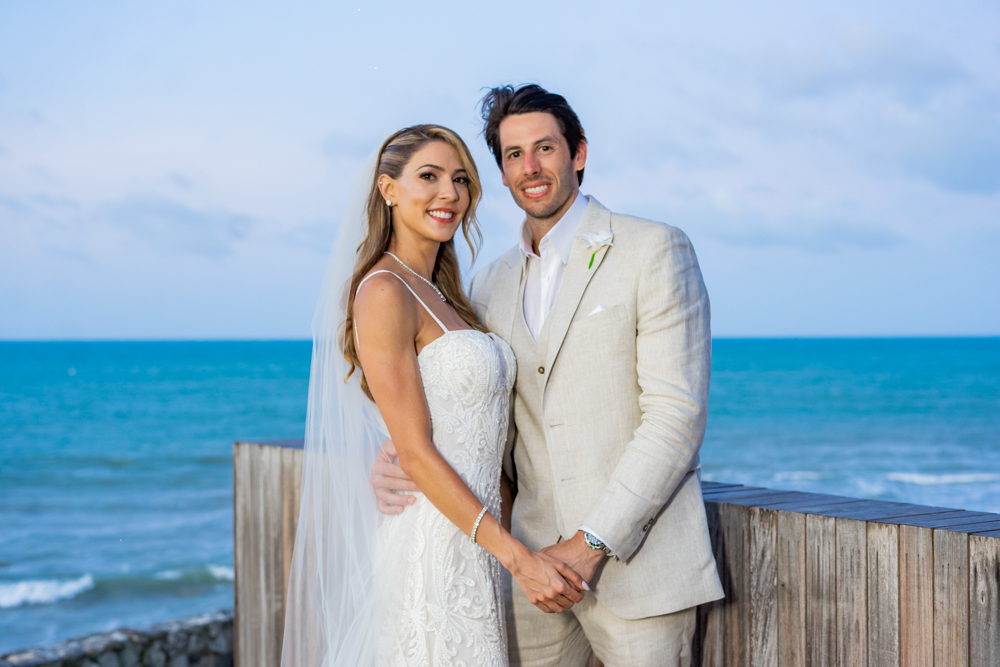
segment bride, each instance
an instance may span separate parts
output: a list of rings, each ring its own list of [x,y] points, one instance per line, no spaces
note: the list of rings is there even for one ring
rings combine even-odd
[[[508,533],[511,493],[501,472],[516,365],[510,346],[483,328],[464,293],[453,238],[460,226],[472,251],[479,233],[474,213],[482,192],[476,166],[464,142],[452,131],[436,125],[419,125],[391,134],[368,165],[344,216],[313,324],[314,342],[308,406],[302,503],[288,587],[282,663],[284,667],[352,665],[507,665],[501,565],[532,600],[556,594],[556,612],[582,600],[583,579],[561,561],[528,549]],[[385,436],[395,443],[401,466],[419,488],[412,508],[397,516],[381,517],[366,477]]]

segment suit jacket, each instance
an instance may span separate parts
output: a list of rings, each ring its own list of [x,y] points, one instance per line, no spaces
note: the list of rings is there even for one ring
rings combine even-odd
[[[510,343],[518,359],[518,374],[531,373],[532,391],[516,388],[503,470],[518,486],[512,517],[512,534],[534,550],[573,535],[582,524],[601,537],[619,559],[607,559],[590,585],[601,603],[619,618],[636,619],[674,612],[724,597],[713,556],[701,492],[698,454],[705,430],[711,358],[710,305],[694,249],[683,231],[667,225],[610,212],[591,197],[578,233],[611,230],[614,247],[601,247],[588,268],[593,253],[580,238],[575,238],[561,288],[536,345],[525,345],[515,326],[523,326],[522,295],[525,274],[524,259],[517,245],[473,277],[470,298],[484,325]],[[538,368],[525,368],[523,358],[540,361]]]

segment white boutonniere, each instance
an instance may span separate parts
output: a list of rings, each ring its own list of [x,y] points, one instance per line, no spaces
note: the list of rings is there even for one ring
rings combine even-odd
[[[593,252],[588,266],[588,270],[592,268],[596,254],[603,246],[612,246],[613,233],[609,230],[603,230],[596,232],[592,232],[581,234],[576,237],[584,241],[588,248]]]

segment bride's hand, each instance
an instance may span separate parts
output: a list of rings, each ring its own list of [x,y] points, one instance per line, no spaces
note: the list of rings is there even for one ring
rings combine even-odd
[[[548,613],[561,613],[582,600],[587,585],[580,575],[562,561],[543,553],[532,552],[525,549],[509,569],[512,575],[531,603]]]
[[[385,440],[373,464],[370,483],[375,492],[378,510],[383,514],[392,515],[399,514],[416,500],[413,495],[396,493],[402,491],[419,491],[418,487],[394,460],[397,455],[396,450],[391,440]]]

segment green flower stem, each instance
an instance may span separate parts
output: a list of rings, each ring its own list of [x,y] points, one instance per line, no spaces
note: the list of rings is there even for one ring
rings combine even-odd
[[[592,255],[588,266],[588,270],[592,268],[594,260],[596,256],[596,250]]]

